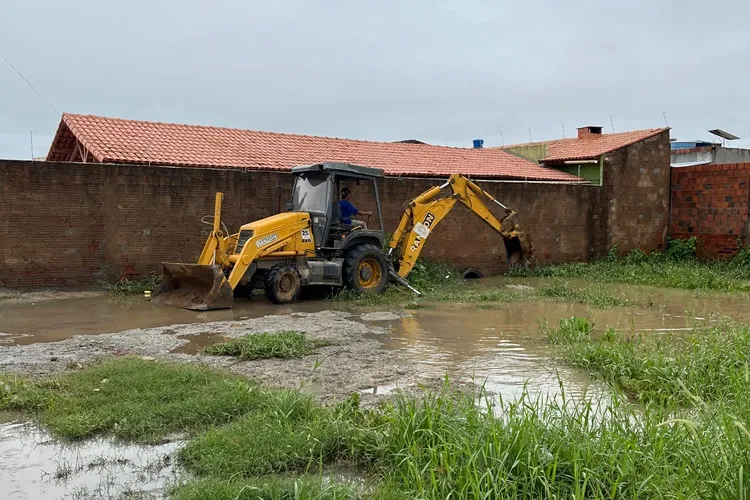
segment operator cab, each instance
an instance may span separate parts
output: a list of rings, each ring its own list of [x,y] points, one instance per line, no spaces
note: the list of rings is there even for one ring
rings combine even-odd
[[[291,171],[295,178],[292,194],[292,200],[287,209],[296,212],[306,212],[310,214],[313,236],[317,250],[344,250],[354,235],[359,242],[363,237],[382,247],[384,234],[377,179],[385,177],[382,169],[366,167],[345,163],[328,162],[311,165],[294,167]],[[375,212],[377,219],[377,230],[371,227],[373,221],[368,221],[368,229],[342,224],[339,206],[339,194],[344,187],[362,186],[366,189],[355,190],[360,195],[369,191],[374,198]],[[372,199],[365,198],[357,199],[357,203],[372,207]]]

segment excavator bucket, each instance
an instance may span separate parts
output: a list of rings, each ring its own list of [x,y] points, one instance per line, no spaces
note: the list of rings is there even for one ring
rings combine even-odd
[[[527,267],[531,261],[533,254],[533,244],[530,237],[525,231],[514,230],[503,234],[504,241],[508,258],[508,263],[510,267]]]
[[[153,296],[152,302],[161,303],[176,307],[193,310],[200,310],[225,309],[232,308],[233,302],[233,291],[219,265],[204,265],[173,263],[163,263],[163,274],[162,283]]]

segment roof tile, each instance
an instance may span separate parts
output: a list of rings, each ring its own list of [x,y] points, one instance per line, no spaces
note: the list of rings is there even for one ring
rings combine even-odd
[[[614,151],[669,130],[668,128],[656,128],[619,133],[595,135],[582,138],[571,138],[551,140],[505,146],[500,149],[508,149],[521,146],[547,145],[547,155],[542,160],[546,162],[554,162],[570,160],[580,160],[595,159],[606,153]]]
[[[65,113],[47,159],[53,161],[66,161],[72,149],[63,147],[65,139],[72,134],[85,146],[98,161],[105,163],[144,163],[175,166],[287,170],[296,165],[332,161],[346,162],[384,169],[387,175],[422,176],[444,176],[459,172],[472,177],[578,182],[577,176],[546,167],[499,149],[474,149],[403,143],[389,143],[200,126],[140,121]]]

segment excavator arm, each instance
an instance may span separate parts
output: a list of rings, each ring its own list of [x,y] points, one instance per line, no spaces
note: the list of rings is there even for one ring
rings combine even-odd
[[[424,246],[426,240],[438,224],[451,210],[457,203],[461,203],[496,231],[504,239],[508,253],[518,251],[529,259],[531,251],[530,242],[527,235],[519,231],[512,220],[515,213],[497,200],[475,183],[460,174],[452,174],[445,184],[430,189],[408,202],[399,224],[390,241],[388,254],[392,256],[395,267],[392,277],[402,283],[412,270]],[[485,201],[494,202],[505,210],[506,215],[499,220],[488,208]]]

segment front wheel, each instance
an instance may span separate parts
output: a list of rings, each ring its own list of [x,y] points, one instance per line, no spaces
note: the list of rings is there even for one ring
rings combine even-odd
[[[382,293],[386,286],[388,281],[388,265],[384,254],[377,246],[370,244],[362,244],[351,249],[346,255],[344,262],[343,275],[345,284],[348,288],[360,293]]]
[[[266,296],[273,304],[285,304],[295,302],[300,294],[301,288],[301,277],[294,267],[284,264],[279,264],[271,267],[265,277],[264,288]]]

